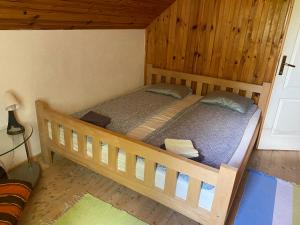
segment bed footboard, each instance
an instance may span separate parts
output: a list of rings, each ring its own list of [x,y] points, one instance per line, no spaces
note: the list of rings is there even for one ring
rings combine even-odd
[[[135,191],[169,207],[202,224],[219,225],[225,224],[234,187],[238,171],[237,169],[223,164],[219,170],[184,158],[167,152],[120,134],[104,129],[52,110],[47,104],[41,101],[37,101],[36,106],[41,146],[43,158],[47,164],[52,164],[52,154],[57,153],[100,174],[105,176]],[[199,201],[202,183],[206,183],[215,186],[215,192],[211,212],[199,206]],[[176,187],[177,177],[179,173],[185,174],[189,177],[188,190],[185,200],[176,196]],[[163,189],[155,187],[155,169],[157,165],[163,165],[166,169],[165,183]],[[136,162],[138,158],[144,160],[144,176],[143,180],[137,178],[136,173]],[[126,167],[125,171],[118,170],[118,155],[119,151],[124,151],[126,158]],[[103,163],[102,156],[103,147],[104,142],[108,149],[107,163]],[[74,150],[74,145],[72,134],[76,131],[77,141],[77,150]],[[87,146],[88,142],[92,145],[92,152],[88,154]],[[63,129],[64,143],[61,143],[60,138]],[[49,124],[51,124],[51,135],[49,132]]]

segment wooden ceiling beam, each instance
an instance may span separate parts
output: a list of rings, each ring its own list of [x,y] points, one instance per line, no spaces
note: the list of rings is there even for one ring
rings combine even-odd
[[[51,30],[56,29],[99,29],[100,26],[103,29],[141,29],[143,26],[143,24],[137,24],[115,23],[114,26],[111,26],[111,23],[103,22],[99,23],[95,22],[91,23],[87,22],[73,21],[55,21],[43,20],[28,22],[28,20],[22,20],[18,19],[14,20],[12,19],[6,20],[8,19],[2,19],[0,22],[0,30],[4,30],[11,29],[13,30],[26,29],[36,30],[41,29],[47,29]]]
[[[0,0],[0,29],[102,29],[116,29],[145,28],[163,11],[175,0],[146,0],[142,1],[138,0],[69,0],[24,0],[16,1]]]

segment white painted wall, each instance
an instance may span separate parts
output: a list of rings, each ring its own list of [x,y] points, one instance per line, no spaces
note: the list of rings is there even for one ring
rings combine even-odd
[[[145,47],[144,30],[75,30],[73,31],[0,31],[0,128],[5,128],[7,124],[7,113],[4,109],[3,93],[7,90],[12,90],[18,96],[22,103],[22,107],[17,112],[20,122],[34,125],[34,134],[30,141],[32,154],[36,156],[40,151],[35,111],[35,99],[44,99],[53,107],[65,113],[71,113],[85,108],[143,85],[143,78]],[[15,154],[0,158],[7,168],[26,159],[23,149],[15,150]]]

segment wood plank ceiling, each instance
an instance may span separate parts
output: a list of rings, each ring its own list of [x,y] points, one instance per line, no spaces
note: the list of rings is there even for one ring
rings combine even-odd
[[[139,28],[145,28],[169,6],[175,1],[173,0],[18,0],[0,0],[0,29],[85,29],[116,29]]]

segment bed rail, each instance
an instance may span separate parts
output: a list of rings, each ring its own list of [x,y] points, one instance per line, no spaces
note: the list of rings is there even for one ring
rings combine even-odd
[[[269,95],[271,84],[265,82],[261,85],[247,83],[229,80],[222,79],[199,75],[185,73],[167,70],[153,67],[150,63],[149,65],[148,63],[146,73],[146,84],[166,83],[179,84],[185,85],[193,89],[194,93],[195,94],[203,96],[215,90],[222,90],[236,93],[242,96],[245,96],[253,99],[255,102],[261,109],[264,116]]]
[[[52,109],[45,103],[41,101],[36,101],[36,106],[41,145],[43,157],[46,162],[52,164],[53,153],[57,153],[121,184],[133,190],[151,198],[177,211],[202,224],[221,225],[225,223],[232,194],[236,180],[238,169],[223,164],[219,170],[187,159],[167,152],[120,134],[93,125],[56,111]],[[204,182],[216,186],[214,201],[211,211],[198,207],[198,203],[200,195],[200,186]],[[177,176],[179,172],[190,176],[187,196],[185,200],[180,198],[175,195],[176,183]],[[166,167],[166,171],[165,185],[163,190],[154,186],[155,176],[155,168],[157,164],[162,165]],[[135,174],[137,156],[144,158],[144,180],[138,179]],[[119,171],[117,164],[118,151],[123,150],[126,155],[126,171]],[[108,144],[108,164],[103,163],[101,159],[102,143]],[[92,138],[92,156],[87,155],[87,138]],[[77,151],[74,150],[72,135],[76,131],[78,147]],[[61,128],[63,126],[64,144],[60,142]],[[51,124],[51,136],[49,133],[48,124]]]

